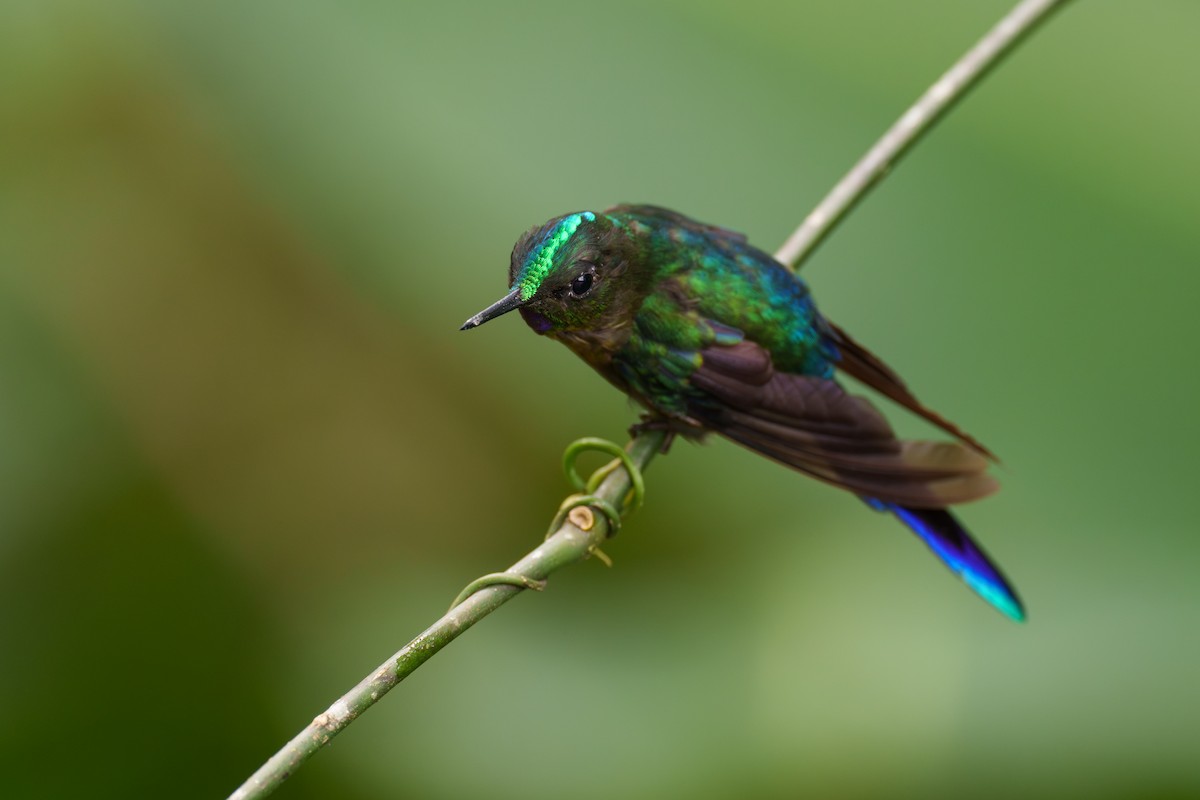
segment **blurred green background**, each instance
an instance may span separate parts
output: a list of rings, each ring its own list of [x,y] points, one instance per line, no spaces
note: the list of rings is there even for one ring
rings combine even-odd
[[[530,550],[566,489],[557,464],[563,445],[582,434],[620,438],[635,409],[572,356],[509,317],[467,336],[457,326],[504,290],[509,249],[523,229],[563,211],[653,201],[740,230],[770,251],[900,111],[1008,8],[1008,2],[481,3],[10,1],[0,6],[0,759],[4,797],[220,797],[343,691],[441,613],[462,584]],[[1004,492],[962,514],[1022,590],[1032,621],[1015,626],[971,596],[901,527],[849,497],[722,443],[678,446],[649,472],[649,501],[608,549],[616,568],[589,561],[554,578],[544,595],[521,597],[437,657],[300,772],[279,797],[1200,797],[1200,541],[1196,522],[1200,164],[1198,3],[1093,1],[1067,7],[923,144],[805,268],[825,312],[894,364],[925,399],[1000,452]],[[904,433],[930,429],[893,413]]]

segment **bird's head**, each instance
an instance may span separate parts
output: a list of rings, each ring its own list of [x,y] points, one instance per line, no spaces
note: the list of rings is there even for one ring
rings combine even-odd
[[[461,329],[470,329],[517,308],[527,323],[539,334],[592,330],[602,327],[618,315],[621,297],[629,287],[623,285],[622,276],[628,271],[632,246],[611,216],[585,211],[557,217],[525,233],[514,246],[509,272],[509,292],[498,301],[466,321]]]

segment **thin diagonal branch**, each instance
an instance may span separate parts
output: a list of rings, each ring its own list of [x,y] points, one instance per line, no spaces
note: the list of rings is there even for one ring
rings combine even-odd
[[[493,584],[475,591],[415,638],[329,707],[274,755],[230,796],[230,800],[247,800],[264,797],[271,793],[301,765],[379,699],[455,638],[523,590],[519,585]],[[610,526],[605,514],[584,513],[570,517],[538,547],[507,570],[506,574],[541,582],[555,570],[589,556],[610,535]],[[609,473],[592,494],[619,509],[632,487],[631,474],[619,468]],[[644,469],[663,446],[666,434],[662,431],[648,431],[633,439],[626,449],[638,471]]]
[[[776,253],[777,260],[796,269],[912,146],[1006,54],[1028,35],[1055,9],[1065,4],[1066,0],[1023,0],[923,94],[831,190]]]
[[[333,704],[275,754],[230,796],[230,800],[248,800],[265,797],[279,787],[293,772],[374,703],[455,638],[523,590],[521,583],[532,588],[557,569],[589,556],[608,537],[610,524],[604,514],[585,513],[569,517],[547,540],[504,573],[516,583],[492,583],[472,593]],[[824,199],[775,255],[780,262],[796,269],[880,178],[959,98],[1055,8],[1067,0],[1024,0],[939,80],[898,121]],[[613,469],[593,492],[599,502],[619,509],[632,487],[632,475],[624,468]],[[649,430],[633,438],[625,447],[638,471],[646,469],[665,441],[665,432]]]

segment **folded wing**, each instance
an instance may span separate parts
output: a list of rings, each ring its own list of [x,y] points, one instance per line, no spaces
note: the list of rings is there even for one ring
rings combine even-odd
[[[701,392],[694,395],[687,413],[720,434],[770,458],[832,484],[882,502],[920,509],[936,509],[981,498],[997,490],[997,483],[985,473],[989,462],[980,452],[957,442],[899,441],[886,420],[866,399],[847,394],[836,382],[823,378],[775,371],[768,352],[745,339],[735,345],[710,347],[700,352],[701,364],[690,377],[691,386]]]

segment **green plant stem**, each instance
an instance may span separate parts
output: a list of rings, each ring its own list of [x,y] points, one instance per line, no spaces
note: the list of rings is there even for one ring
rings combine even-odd
[[[329,707],[257,770],[230,798],[240,800],[264,797],[273,791],[304,762],[389,691],[440,650],[476,623],[524,590],[520,585],[495,584],[480,588],[449,611]],[[559,568],[588,557],[609,535],[609,523],[603,514],[589,514],[592,524],[585,531],[568,519],[539,546],[507,570],[508,574],[541,582]],[[663,446],[666,433],[652,429],[633,438],[626,448],[638,470],[644,469]],[[594,492],[596,496],[620,508],[632,485],[629,473],[624,469],[618,468],[611,471]]]
[[[815,248],[883,175],[962,95],[1055,8],[1067,0],[1023,0],[935,84],[895,124],[815,208],[776,254],[777,261],[797,270]],[[230,800],[249,800],[268,796],[303,763],[413,671],[466,630],[526,588],[520,585],[499,582],[477,589],[328,708],[265,763],[230,796]],[[590,514],[593,523],[586,532],[568,519],[540,545],[505,572],[529,585],[545,580],[555,570],[590,556],[609,535],[609,524],[604,514]],[[648,430],[633,438],[625,447],[639,470],[644,470],[662,448],[666,435],[663,431]],[[630,474],[623,468],[612,469],[593,494],[620,509],[631,487]]]

